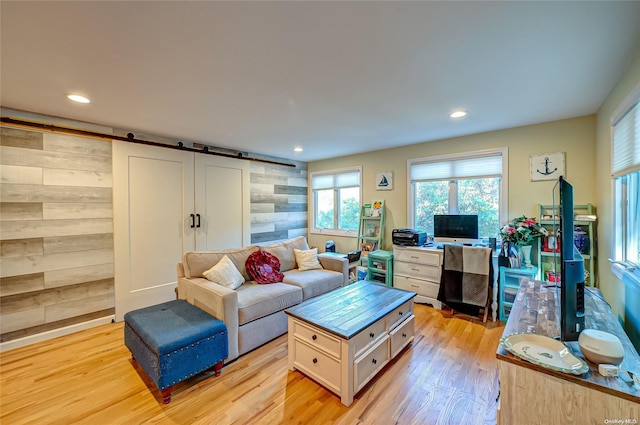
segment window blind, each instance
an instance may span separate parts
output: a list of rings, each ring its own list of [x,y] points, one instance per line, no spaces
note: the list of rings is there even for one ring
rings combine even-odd
[[[311,178],[311,185],[312,190],[357,187],[360,185],[360,170],[347,170],[349,171],[327,174],[313,174]]]
[[[635,171],[640,170],[640,102],[636,101],[634,105],[613,125],[613,137],[611,173],[613,177],[618,177]]]
[[[475,177],[500,177],[502,174],[502,155],[497,155],[483,156],[446,160],[441,160],[413,163],[410,167],[410,177],[412,181],[421,181],[470,178]]]

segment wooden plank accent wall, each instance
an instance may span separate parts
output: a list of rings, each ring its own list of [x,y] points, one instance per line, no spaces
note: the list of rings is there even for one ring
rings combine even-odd
[[[19,129],[1,126],[0,134],[0,341],[6,341],[114,314],[113,219],[112,196],[112,157],[110,141]]]
[[[298,162],[295,168],[262,163],[252,162],[251,167],[250,189],[251,217],[251,243],[258,243],[286,239],[302,235],[308,237],[307,197],[308,184],[306,163]]]

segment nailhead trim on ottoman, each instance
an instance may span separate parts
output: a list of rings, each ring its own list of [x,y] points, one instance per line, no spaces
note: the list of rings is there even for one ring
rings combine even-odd
[[[203,311],[183,300],[175,300],[165,303],[125,313],[124,342],[131,352],[133,359],[137,361],[145,372],[154,382],[161,392],[165,404],[170,402],[172,386],[208,369],[214,368],[215,375],[219,376],[224,361],[228,356],[228,342],[226,325]]]

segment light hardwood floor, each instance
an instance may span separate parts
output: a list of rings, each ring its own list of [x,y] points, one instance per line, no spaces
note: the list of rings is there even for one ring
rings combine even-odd
[[[505,323],[485,323],[468,316],[439,311],[428,306],[416,304],[416,339],[358,394],[350,408],[342,405],[339,398],[300,373],[287,370],[287,336],[282,336],[225,366],[220,377],[209,375],[195,377],[175,387],[171,404],[162,405],[159,393],[143,371],[133,366],[128,349],[123,345],[123,323],[111,324],[0,354],[0,423],[5,424],[208,424],[382,424],[449,424],[453,425],[496,424],[498,374],[495,354]]]

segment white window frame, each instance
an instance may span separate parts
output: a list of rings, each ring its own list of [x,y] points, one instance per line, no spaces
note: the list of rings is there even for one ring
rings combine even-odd
[[[310,209],[309,213],[310,217],[310,233],[315,234],[320,234],[334,236],[352,237],[356,238],[357,236],[358,230],[325,229],[316,227],[316,198],[315,189],[313,186],[314,177],[319,176],[334,175],[353,172],[358,172],[359,176],[359,183],[358,183],[360,203],[360,209],[362,206],[362,166],[356,166],[347,168],[319,171],[310,173],[309,178],[309,188],[310,192],[309,196],[310,202]],[[338,202],[334,202],[334,210],[336,213],[335,217],[338,218]]]
[[[411,227],[415,227],[415,217],[413,201],[414,197],[411,173],[411,167],[422,163],[433,162],[442,162],[501,155],[502,159],[502,169],[500,189],[499,212],[499,224],[508,222],[508,147],[498,148],[458,153],[411,159],[407,160],[407,222]],[[497,235],[500,229],[496,229]]]
[[[620,195],[616,188],[616,179],[622,176],[638,171],[637,164],[627,169],[619,170],[614,170],[614,146],[615,126],[634,106],[640,109],[640,84],[638,84],[618,107],[611,116],[610,140],[611,152],[611,194],[612,216],[610,232],[612,236],[610,257],[612,273],[625,283],[634,285],[640,288],[640,265],[627,259],[623,258],[621,238],[624,238],[622,229],[626,227],[626,223],[622,223],[623,215],[618,209],[619,197]],[[640,140],[635,139],[635,143],[640,143]]]

